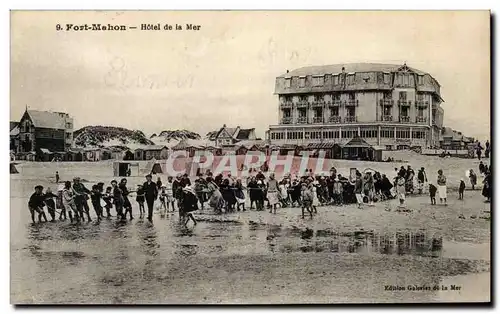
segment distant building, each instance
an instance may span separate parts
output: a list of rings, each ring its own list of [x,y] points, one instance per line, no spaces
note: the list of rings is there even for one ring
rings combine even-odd
[[[134,154],[134,160],[149,160],[153,159],[160,160],[164,160],[168,159],[169,151],[168,147],[167,146],[155,145],[150,145],[146,146],[135,149]]]
[[[16,152],[19,144],[19,123],[17,122],[10,121],[10,150]]]
[[[440,145],[441,149],[450,150],[463,150],[468,149],[469,145],[474,143],[474,138],[464,136],[461,131],[454,130],[448,127],[444,127],[442,130],[441,140],[440,141]]]
[[[332,143],[344,145],[357,135],[371,145],[382,146],[387,149],[400,149],[412,146],[429,147],[438,146],[443,120],[444,111],[441,106],[440,84],[430,74],[405,65],[369,63],[356,63],[305,67],[290,71],[276,78],[275,91],[279,98],[279,120],[277,125],[271,125],[267,135],[272,145],[297,145],[306,146],[312,143]]]
[[[225,124],[223,126],[210,140],[215,142],[216,147],[234,147],[238,142],[250,140],[257,140],[255,133],[255,129],[253,128],[247,129],[243,129],[238,126],[234,128],[227,127]]]
[[[26,109],[19,123],[19,141],[16,152],[20,154],[26,154],[33,151],[37,154],[45,154],[45,152],[63,152],[71,148],[73,140],[73,119],[66,113],[31,110]]]

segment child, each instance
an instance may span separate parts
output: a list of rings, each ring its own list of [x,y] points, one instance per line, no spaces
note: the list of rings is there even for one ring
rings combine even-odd
[[[460,185],[459,188],[459,200],[463,200],[464,195],[465,185],[464,179],[461,179]]]
[[[312,205],[312,200],[313,198],[311,190],[306,186],[306,183],[302,183],[301,187],[302,205],[302,218],[303,220],[305,218],[304,214],[306,209],[309,213],[311,218],[313,218]]]
[[[44,195],[45,203],[47,207],[49,214],[51,217],[51,222],[55,222],[55,205],[54,198],[56,198],[58,197],[54,194],[52,192],[50,188],[51,187],[47,187],[46,192]]]
[[[281,205],[281,207],[287,207],[288,205],[288,190],[286,184],[286,179],[285,179],[281,181],[279,185],[279,193]]]
[[[163,218],[164,218],[167,210],[166,200],[167,196],[166,187],[164,184],[162,187],[161,185],[161,190],[159,194],[160,206],[160,217]]]
[[[61,210],[59,214],[59,220],[67,220],[66,209],[63,204],[63,198],[64,184],[58,186],[58,192],[56,200],[56,208],[58,208]]]
[[[101,199],[102,195],[97,184],[92,186],[91,196],[91,200],[92,204],[97,216],[97,223],[101,222],[102,212]]]
[[[140,218],[142,219],[145,212],[144,206],[145,200],[145,194],[142,185],[137,185],[137,189],[136,194],[137,192],[136,201],[138,203],[140,212]]]
[[[105,204],[105,208],[107,213],[107,218],[113,217],[112,216],[110,213],[110,209],[112,208],[112,203],[111,201],[112,197],[111,195],[112,191],[112,187],[107,186],[106,190],[102,197],[106,205]]]
[[[172,207],[172,212],[176,211],[174,206],[175,202],[173,190],[174,189],[173,182],[173,177],[171,176],[169,176],[166,183],[165,182],[166,190],[166,202],[167,210],[169,210],[170,203]]]
[[[179,208],[179,218],[184,221],[184,225],[188,224],[189,220],[192,220],[195,226],[197,222],[191,212],[198,210],[198,200],[196,196],[192,190],[190,186],[188,186],[180,190],[181,205]]]
[[[73,214],[76,221],[76,222],[80,222],[80,217],[74,200],[74,196],[70,181],[66,181],[64,185],[64,188],[62,194],[62,198],[63,206],[67,212],[69,216],[71,224],[72,222],[73,224]]]
[[[397,179],[396,184],[397,182],[396,188],[398,195],[400,203],[400,206],[398,207],[404,207],[405,205],[406,185],[406,181],[402,175],[400,174]]]
[[[111,180],[111,184],[113,188],[113,201],[117,214],[117,218],[122,220],[126,220],[126,217],[123,212],[124,198],[122,192],[122,191],[118,185],[116,180]]]
[[[43,209],[45,198],[43,194],[43,186],[39,185],[35,187],[35,191],[31,196],[29,200],[28,205],[30,211],[33,224],[35,224],[35,212],[39,213],[38,214],[38,216],[39,224],[42,220],[42,216],[47,223],[47,219],[45,213]]]
[[[431,201],[431,205],[436,205],[436,198],[437,187],[435,185],[431,184],[429,184],[429,192]]]
[[[237,211],[240,211],[240,207],[242,207],[242,210],[245,211],[245,195],[243,191],[245,189],[242,185],[241,179],[237,179],[235,186],[235,195],[237,202]],[[203,208],[203,203],[202,205],[202,210]]]

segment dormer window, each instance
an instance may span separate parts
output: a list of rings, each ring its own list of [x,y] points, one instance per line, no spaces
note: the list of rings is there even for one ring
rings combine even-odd
[[[303,88],[304,86],[305,88],[306,79],[305,77],[299,77],[299,87]]]
[[[291,88],[291,78],[285,78],[285,88]]]

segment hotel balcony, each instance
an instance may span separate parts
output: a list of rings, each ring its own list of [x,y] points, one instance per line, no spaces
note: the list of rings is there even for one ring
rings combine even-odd
[[[292,124],[293,120],[292,121],[292,117],[285,117],[283,118],[282,119],[282,124]]]
[[[416,123],[426,123],[427,120],[426,117],[418,117],[417,115],[416,119]]]
[[[286,101],[288,102],[283,102],[280,104],[281,108],[291,108],[293,106],[293,102],[291,101]]]
[[[393,116],[391,115],[383,115],[382,117],[382,121],[386,121],[390,122],[393,121]]]
[[[313,117],[313,123],[323,123],[324,121],[323,117]]]
[[[319,100],[317,101],[313,101],[312,104],[313,107],[321,107],[325,105],[327,103],[323,100]]]
[[[296,106],[298,107],[296,108],[307,108],[309,104],[310,103],[306,100],[307,101],[302,100],[298,102]]]
[[[348,100],[345,105],[348,106],[358,106],[359,104],[359,100]]]
[[[297,119],[297,123],[302,124],[306,124],[307,122],[307,117],[300,117]]]
[[[411,106],[411,101],[402,100],[398,100],[398,105],[401,106]]]
[[[399,121],[401,123],[409,123],[410,121],[410,117],[408,116],[400,116]]]
[[[393,106],[394,102],[393,100],[389,99],[381,99],[380,101],[380,105],[383,106]]]
[[[357,117],[355,116],[348,116],[344,118],[346,124],[347,123],[356,123],[357,121]]]
[[[415,104],[418,107],[428,107],[429,103],[429,101],[416,101]]]
[[[341,123],[341,117],[339,116],[330,116],[329,118],[329,122],[332,123]]]

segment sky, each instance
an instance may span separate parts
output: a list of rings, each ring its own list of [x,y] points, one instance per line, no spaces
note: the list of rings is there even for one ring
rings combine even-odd
[[[160,11],[17,11],[11,13],[11,93],[10,120],[18,121],[26,108],[67,112],[74,117],[75,129],[89,125],[109,125],[142,130],[148,135],[166,130],[186,129],[203,135],[224,125],[255,129],[258,136],[264,137],[269,125],[278,124],[278,99],[274,94],[275,78],[289,70],[305,66],[358,62],[403,63],[431,74],[441,85],[445,125],[461,131],[466,135],[484,140],[490,137],[490,23],[488,11],[293,11],[204,12]],[[67,24],[80,25],[94,23],[135,26],[139,29],[123,31],[65,31]],[[140,30],[141,24],[171,24],[174,30]],[[186,24],[202,25],[199,30],[186,30]],[[175,24],[181,25],[183,30],[175,30]],[[64,30],[55,30],[58,23]]]

